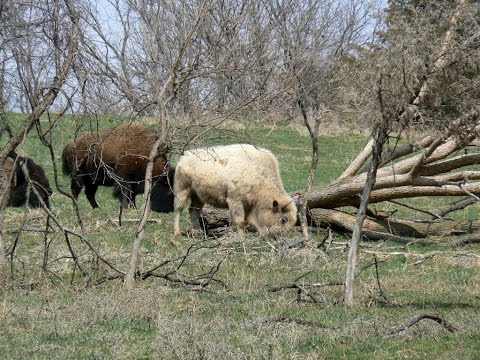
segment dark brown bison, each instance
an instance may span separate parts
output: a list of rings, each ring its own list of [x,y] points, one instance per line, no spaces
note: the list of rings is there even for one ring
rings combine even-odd
[[[42,167],[34,162],[31,158],[18,156],[12,157],[14,158],[8,157],[4,164],[5,175],[10,182],[9,186],[9,198],[7,206],[19,207],[24,205],[27,199],[28,187],[28,182],[26,177],[22,168],[26,165],[26,169],[33,185],[48,208],[50,207],[49,200],[49,196],[53,194],[47,177]],[[28,199],[28,205],[32,207],[41,207],[41,202],[35,193],[31,189]]]
[[[157,134],[153,129],[131,124],[129,125],[122,125],[99,132],[94,132],[85,134],[72,143],[65,146],[63,153],[63,172],[71,177],[71,191],[76,200],[81,190],[85,186],[85,195],[93,208],[99,207],[94,197],[99,186],[114,186],[113,196],[119,199],[123,208],[130,207],[135,207],[135,196],[144,192],[145,173],[151,148],[158,138]],[[151,197],[151,210],[159,212],[172,212],[174,199],[171,189],[173,185],[174,169],[169,167],[165,152],[161,152],[156,158],[152,172],[153,186]]]

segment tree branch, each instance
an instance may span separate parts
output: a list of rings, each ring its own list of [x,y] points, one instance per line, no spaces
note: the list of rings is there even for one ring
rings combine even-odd
[[[441,325],[450,332],[454,332],[458,331],[458,328],[452,324],[448,322],[438,315],[434,314],[422,313],[423,314],[416,315],[409,319],[402,325],[394,327],[384,332],[384,336],[390,336],[403,331],[407,330],[418,322],[424,319],[429,319],[434,321]]]

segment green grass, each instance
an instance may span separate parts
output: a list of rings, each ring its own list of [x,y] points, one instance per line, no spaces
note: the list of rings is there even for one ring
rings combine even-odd
[[[480,300],[479,249],[475,246],[454,250],[422,245],[407,247],[392,243],[364,242],[359,257],[359,273],[355,286],[355,307],[347,310],[342,303],[343,286],[332,285],[315,288],[311,296],[289,289],[272,292],[272,288],[291,283],[300,277],[299,284],[322,284],[343,280],[346,260],[345,244],[349,239],[334,233],[334,243],[327,254],[316,248],[326,234],[321,228],[315,235],[310,246],[302,249],[284,249],[285,241],[260,239],[251,233],[243,240],[233,235],[200,243],[198,239],[183,237],[178,247],[172,246],[172,214],[151,214],[150,218],[156,220],[147,226],[140,256],[140,270],[149,269],[168,260],[173,260],[156,271],[161,275],[168,273],[186,282],[219,266],[214,278],[223,281],[203,288],[152,277],[138,282],[132,291],[125,291],[119,279],[95,285],[96,280],[115,273],[100,261],[96,261],[86,245],[74,236],[70,236],[71,243],[87,276],[83,276],[70,259],[65,239],[61,233],[50,234],[47,239],[50,243],[48,272],[42,271],[45,238],[43,233],[22,232],[19,237],[13,263],[13,287],[0,295],[0,359],[295,359],[477,359],[480,352]],[[96,194],[101,209],[92,210],[82,193],[79,204],[85,227],[85,236],[103,258],[122,271],[126,270],[132,241],[136,230],[136,222],[125,222],[120,228],[111,221],[117,218],[118,204],[111,196],[111,189],[103,188]],[[278,157],[283,181],[288,192],[304,188],[310,159],[310,139],[289,128],[270,128],[246,127],[237,139],[271,149]],[[325,184],[338,177],[366,140],[357,134],[320,137],[320,162],[315,184]],[[41,210],[8,209],[5,213],[4,237],[8,247],[16,240],[16,234],[7,231],[17,228],[25,218],[29,227],[45,227],[45,216]],[[404,332],[389,336],[383,335],[391,327],[402,324],[411,316],[425,312],[438,314],[460,329],[452,334],[434,321],[425,320]],[[32,133],[19,149],[19,153],[32,157],[44,166],[53,185],[53,169],[47,150]],[[53,211],[65,226],[80,232],[70,200],[57,192],[52,196]],[[75,123],[83,119],[66,117],[55,129],[54,144],[56,162],[60,163],[61,148],[73,138]],[[378,288],[372,251],[377,252],[380,281],[387,303]],[[179,269],[180,261],[175,259],[184,254],[191,245],[194,249]],[[138,211],[127,210],[123,219],[138,219]],[[420,261],[414,254],[426,254],[437,251],[435,256]],[[68,191],[68,180],[59,173],[60,186]],[[460,216],[473,219],[478,214],[469,210]],[[101,127],[110,126],[116,119],[101,120]],[[301,234],[295,229],[288,241],[297,240]],[[205,144],[228,142],[214,137]],[[421,205],[438,202],[423,198]],[[188,226],[187,216],[181,220]]]

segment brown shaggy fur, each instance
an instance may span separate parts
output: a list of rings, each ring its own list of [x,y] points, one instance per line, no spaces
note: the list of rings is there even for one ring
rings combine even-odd
[[[99,207],[94,197],[99,186],[114,186],[114,196],[119,199],[124,208],[130,206],[135,207],[135,196],[144,192],[145,173],[151,149],[158,137],[153,129],[131,124],[129,125],[122,125],[99,132],[85,134],[72,143],[65,146],[63,153],[63,172],[71,177],[71,188],[73,196],[77,199],[82,187],[85,186],[85,195],[93,208]],[[159,154],[155,161],[152,174],[154,183],[151,199],[152,203],[152,210],[160,212],[168,212],[173,210],[173,194],[170,189],[170,185],[173,181],[174,169],[169,168],[165,152]]]
[[[188,151],[179,160],[176,169],[174,185],[175,201],[175,206],[174,234],[180,234],[179,220],[181,211],[186,207],[188,199],[192,199],[189,209],[192,225],[197,229],[201,229],[200,211],[205,203],[220,208],[228,208],[233,224],[241,234],[247,224],[258,232],[272,235],[285,234],[295,225],[297,210],[292,198],[285,192],[280,176],[277,161],[274,155],[268,150],[245,144],[226,145]]]
[[[17,156],[13,159],[9,157],[7,158],[3,166],[4,166],[5,175],[9,180],[9,198],[7,206],[18,207],[23,206],[27,200],[28,188],[28,182],[26,177],[22,168],[25,164],[32,184],[35,188],[47,207],[50,207],[49,198],[52,192],[48,179],[42,167],[34,162],[31,158],[26,157]],[[28,198],[28,203],[30,207],[42,207],[39,199],[33,191],[30,191]]]

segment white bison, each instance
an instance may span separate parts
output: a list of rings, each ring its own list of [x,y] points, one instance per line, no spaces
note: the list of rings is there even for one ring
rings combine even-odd
[[[194,229],[201,229],[200,211],[205,203],[218,208],[229,208],[231,220],[238,233],[243,233],[246,224],[262,234],[268,234],[273,236],[286,233],[295,225],[297,217],[297,209],[292,199],[285,191],[279,174],[278,163],[274,155],[268,150],[245,144],[228,145],[197,149],[188,151],[180,158],[176,167],[174,182],[174,210],[175,214],[174,225],[174,235],[180,234],[180,217],[182,210],[186,207],[189,197],[192,201],[189,208],[190,218]]]

